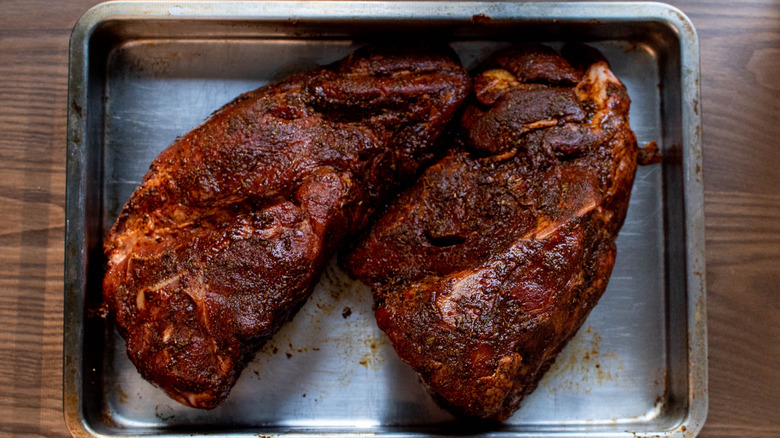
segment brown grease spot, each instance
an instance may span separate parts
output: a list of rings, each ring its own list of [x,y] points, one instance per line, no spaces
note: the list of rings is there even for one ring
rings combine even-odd
[[[82,108],[81,106],[77,104],[75,100],[71,100],[71,105],[73,109],[79,117],[82,117]]]
[[[118,399],[119,403],[124,404],[128,402],[129,397],[123,390],[121,386],[117,386],[116,389],[118,395]]]
[[[485,14],[476,14],[472,16],[472,23],[477,24],[485,24],[491,22],[493,19],[489,16]]]
[[[555,379],[555,383],[550,387],[550,391],[561,391],[583,393],[589,393],[595,385],[603,385],[609,381],[617,381],[619,374],[623,369],[623,364],[614,352],[602,352],[600,345],[603,338],[589,326],[582,329],[578,335],[573,338],[562,354],[557,359],[547,373],[545,379]]]
[[[363,366],[370,369],[379,369],[384,363],[386,359],[385,355],[381,350],[381,346],[389,344],[389,339],[384,336],[381,337],[364,339],[365,344],[369,349],[370,351],[364,354],[361,358],[358,363]]]

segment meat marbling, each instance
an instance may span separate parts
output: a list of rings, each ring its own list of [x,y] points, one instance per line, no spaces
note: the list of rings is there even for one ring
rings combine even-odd
[[[395,48],[367,47],[330,66],[315,69],[240,96],[166,149],[154,160],[140,187],[133,193],[104,242],[107,270],[104,280],[104,299],[127,346],[127,353],[142,375],[180,402],[198,408],[213,408],[226,397],[254,351],[296,312],[311,292],[324,265],[344,237],[358,230],[401,182],[410,181],[424,162],[432,156],[432,145],[467,94],[471,79],[448,48]]]
[[[449,154],[424,172],[420,180],[389,207],[364,238],[355,243],[340,261],[348,273],[373,287],[377,325],[387,334],[400,357],[418,371],[438,399],[457,414],[502,421],[512,414],[526,395],[532,391],[568,340],[572,337],[605,290],[616,256],[615,239],[625,217],[637,162],[637,144],[628,121],[629,100],[625,87],[615,76],[600,53],[583,45],[564,48],[563,56],[545,46],[527,45],[501,51],[484,64],[474,80],[474,95],[462,118],[462,132],[450,140],[455,146]]]

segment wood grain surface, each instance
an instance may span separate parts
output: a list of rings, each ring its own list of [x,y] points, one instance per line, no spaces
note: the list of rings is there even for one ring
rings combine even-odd
[[[780,170],[780,3],[776,0],[750,1],[680,1],[669,2],[684,11],[695,24],[701,41],[709,351],[709,413],[702,437],[780,437]],[[69,436],[62,415],[62,339],[67,68],[69,32],[80,15],[97,2],[92,0],[44,1],[3,0],[0,16],[0,436]]]

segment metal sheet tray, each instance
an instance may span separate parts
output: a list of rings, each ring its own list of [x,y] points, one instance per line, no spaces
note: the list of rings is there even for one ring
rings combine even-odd
[[[705,298],[699,98],[699,58],[697,37],[689,20],[675,8],[655,3],[307,2],[123,2],[103,4],[87,12],[76,25],[71,38],[68,126],[64,365],[64,409],[68,427],[75,436],[193,435],[218,433],[239,436],[480,435],[503,436],[693,436],[701,429],[707,411]],[[455,418],[437,406],[419,383],[416,374],[398,359],[373,320],[368,288],[352,281],[331,264],[305,308],[263,348],[242,375],[226,404],[209,412],[180,406],[141,378],[125,356],[123,341],[98,313],[104,264],[100,243],[121,208],[157,153],[236,95],[310,66],[335,61],[369,40],[409,37],[443,39],[456,49],[467,67],[472,67],[495,50],[517,41],[543,41],[555,46],[570,41],[586,42],[602,50],[627,86],[633,102],[630,117],[640,144],[656,140],[664,153],[663,164],[640,167],[627,220],[619,238],[617,264],[603,299],[522,408],[503,425],[480,426]]]

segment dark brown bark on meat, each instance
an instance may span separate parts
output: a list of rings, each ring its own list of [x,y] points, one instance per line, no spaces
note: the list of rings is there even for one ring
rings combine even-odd
[[[417,183],[390,206],[364,239],[357,243],[341,262],[350,274],[373,286],[377,324],[388,335],[400,357],[416,369],[436,395],[454,412],[469,416],[501,420],[511,415],[540,379],[564,345],[573,336],[604,291],[614,263],[616,235],[625,217],[637,162],[637,143],[628,123],[629,97],[600,54],[586,47],[573,47],[561,56],[545,46],[523,46],[499,53],[484,65],[474,81],[474,97],[462,120],[463,133],[452,139],[455,149],[425,172]]]
[[[224,399],[253,352],[295,313],[309,295],[323,267],[343,238],[363,226],[371,215],[402,182],[411,180],[423,163],[432,157],[432,144],[468,93],[469,78],[449,49],[371,48],[361,50],[337,64],[310,71],[242,95],[162,152],[124,208],[104,243],[109,266],[104,281],[104,297],[121,335],[127,340],[127,353],[142,375],[180,402],[199,408],[213,408]]]

